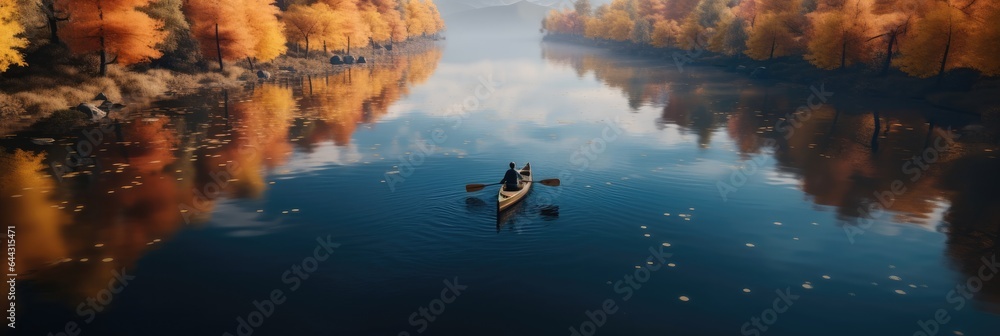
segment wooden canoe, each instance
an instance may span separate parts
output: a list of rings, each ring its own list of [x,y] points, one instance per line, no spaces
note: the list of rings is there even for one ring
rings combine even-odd
[[[532,178],[530,168],[530,163],[526,163],[524,167],[519,170],[522,180],[519,184],[520,190],[514,191],[509,191],[505,190],[505,185],[502,185],[498,194],[498,199],[497,206],[498,212],[506,209],[521,201],[530,191],[532,184]]]

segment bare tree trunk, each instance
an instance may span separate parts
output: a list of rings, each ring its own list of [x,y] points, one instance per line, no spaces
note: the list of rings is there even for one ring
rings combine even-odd
[[[848,45],[846,30],[843,35],[842,49],[841,54],[841,62],[840,69],[842,70],[846,68],[846,51],[847,43]]]
[[[220,68],[220,72],[224,71],[223,57],[222,53],[221,46],[219,31],[219,26],[217,22],[215,25],[215,35],[218,58],[218,63]]]
[[[49,0],[51,1],[46,1],[44,9],[46,15],[48,27],[50,31],[50,43],[55,44],[62,43],[58,35],[58,21],[67,21],[68,17],[63,18],[59,18],[56,13],[55,4],[55,0]]]
[[[946,44],[946,46],[943,57],[940,63],[940,67],[938,76],[937,81],[937,85],[941,85],[943,81],[945,71],[950,49],[953,31],[953,26],[952,22],[949,22],[949,26],[948,37]]]
[[[881,129],[881,121],[880,116],[878,110],[874,110],[873,113],[874,128],[870,143],[872,150],[872,154],[878,151],[879,146],[878,139]]]
[[[774,54],[776,45],[776,36],[774,36],[773,38],[772,36],[772,41],[769,58],[768,60],[772,60],[774,58]]]
[[[107,56],[104,33],[103,28],[103,12],[100,1],[96,2],[99,15],[99,19],[101,22],[98,33],[99,37],[100,51],[100,66],[99,75],[102,77],[106,77],[107,69]]]
[[[893,48],[897,38],[899,28],[895,28],[890,33],[890,39],[887,47],[886,56],[885,60],[883,62],[883,66],[880,75],[882,76],[887,75],[891,65],[891,61],[893,54]]]

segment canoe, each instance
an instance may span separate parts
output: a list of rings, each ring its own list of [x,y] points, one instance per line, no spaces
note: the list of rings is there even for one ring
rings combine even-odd
[[[530,191],[532,184],[532,178],[530,170],[530,163],[526,163],[524,167],[519,170],[522,180],[519,185],[520,190],[514,191],[509,191],[505,190],[506,186],[502,185],[498,194],[498,199],[497,206],[498,212],[506,209],[521,201]]]

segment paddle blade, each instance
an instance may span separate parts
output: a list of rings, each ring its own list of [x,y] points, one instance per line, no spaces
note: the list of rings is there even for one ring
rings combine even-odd
[[[472,192],[482,190],[487,185],[483,184],[467,184],[466,187],[466,191],[468,192]]]
[[[539,182],[539,183],[547,186],[551,186],[555,187],[556,186],[560,186],[560,182],[561,183],[559,179],[545,179],[540,181]]]

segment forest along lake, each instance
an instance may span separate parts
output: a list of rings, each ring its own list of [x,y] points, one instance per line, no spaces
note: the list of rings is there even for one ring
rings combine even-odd
[[[992,334],[1000,324],[1000,291],[993,247],[998,233],[997,150],[976,125],[977,120],[905,101],[884,101],[818,84],[807,86],[755,80],[723,69],[628,57],[600,50],[539,42],[530,38],[481,42],[455,38],[425,53],[376,59],[375,65],[315,77],[285,77],[224,92],[211,90],[165,100],[133,113],[118,140],[112,131],[95,146],[94,162],[56,177],[49,165],[64,162],[66,148],[84,136],[58,139],[55,146],[34,145],[16,136],[2,141],[46,156],[4,155],[4,219],[34,223],[19,229],[19,330],[60,333],[69,322],[90,335],[216,335],[252,331],[266,335],[563,335],[600,333],[606,335],[696,335]],[[497,219],[494,187],[465,194],[463,184],[499,182],[509,161],[531,164],[536,179],[562,178],[562,187],[535,186],[524,203]]]

